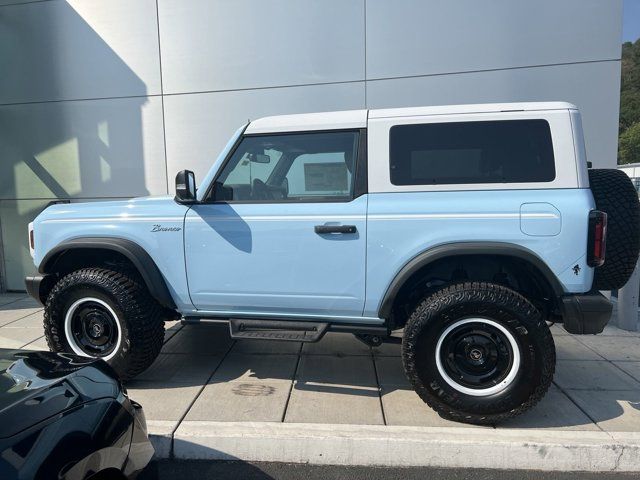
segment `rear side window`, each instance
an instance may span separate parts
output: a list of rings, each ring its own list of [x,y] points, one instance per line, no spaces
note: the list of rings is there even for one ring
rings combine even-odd
[[[549,182],[555,179],[554,155],[549,124],[544,120],[524,120],[488,121],[399,125],[390,128],[390,177],[393,185],[414,185]]]

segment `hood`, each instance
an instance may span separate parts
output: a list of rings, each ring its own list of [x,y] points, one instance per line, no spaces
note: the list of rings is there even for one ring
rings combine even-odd
[[[51,222],[80,220],[84,221],[88,219],[98,221],[105,219],[114,220],[126,219],[130,220],[158,215],[166,215],[179,217],[184,214],[187,208],[175,202],[174,197],[167,195],[166,196],[140,197],[127,200],[86,202],[82,203],[55,203],[45,208],[35,219],[33,223],[36,227],[43,222]]]
[[[135,211],[143,208],[147,209],[156,207],[161,208],[166,205],[171,205],[175,204],[174,197],[169,195],[157,196],[138,197],[126,200],[104,201],[101,200],[89,202],[57,203],[53,203],[44,210],[41,215],[46,214],[45,216],[55,216],[72,214],[80,212],[122,212]]]
[[[0,438],[9,437],[39,422],[68,409],[98,398],[117,398],[122,389],[114,371],[103,361],[66,354],[8,350],[0,349],[0,433]]]

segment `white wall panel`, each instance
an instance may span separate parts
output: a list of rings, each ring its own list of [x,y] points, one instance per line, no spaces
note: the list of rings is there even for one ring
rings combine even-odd
[[[0,106],[0,198],[10,199],[49,198],[124,197],[166,193],[166,176],[164,153],[161,97],[153,97],[27,104]]]
[[[359,80],[364,79],[364,0],[239,0],[235,1],[215,0],[159,0],[159,14],[164,92],[169,93],[239,89]]]
[[[0,77],[0,103],[10,103],[158,94],[160,90],[159,56],[155,0],[77,0],[61,1],[49,1],[0,7],[0,55],[2,70]]]
[[[370,108],[402,107],[407,106],[532,101],[566,101],[577,105],[582,112],[588,158],[597,167],[615,167],[616,161],[619,101],[620,61],[605,62],[484,72],[372,81],[367,81],[367,100]]]
[[[197,181],[202,180],[219,153],[235,130],[250,119],[273,115],[337,110],[364,109],[364,82],[354,83],[241,91],[169,96],[165,98],[165,115],[169,192],[174,192],[173,180],[177,171],[188,168],[195,172]]]
[[[458,0],[452,1],[430,0],[367,0],[367,79],[469,71],[620,58],[622,0],[617,0]]]

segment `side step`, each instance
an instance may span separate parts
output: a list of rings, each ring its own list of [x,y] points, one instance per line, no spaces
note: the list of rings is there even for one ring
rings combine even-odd
[[[229,319],[230,337],[237,339],[261,339],[291,341],[306,342],[315,342],[321,339],[327,330],[329,325],[327,322],[297,322],[282,320],[242,319]]]

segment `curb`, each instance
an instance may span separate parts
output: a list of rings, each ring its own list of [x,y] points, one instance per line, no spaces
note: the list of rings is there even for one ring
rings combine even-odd
[[[228,422],[183,421],[171,436],[169,425],[153,425],[151,438],[156,450],[156,457],[192,460],[231,460],[342,465],[407,467],[416,466],[563,471],[620,471],[633,472],[640,471],[640,433],[607,433],[600,431],[562,431],[514,429],[419,427]]]

